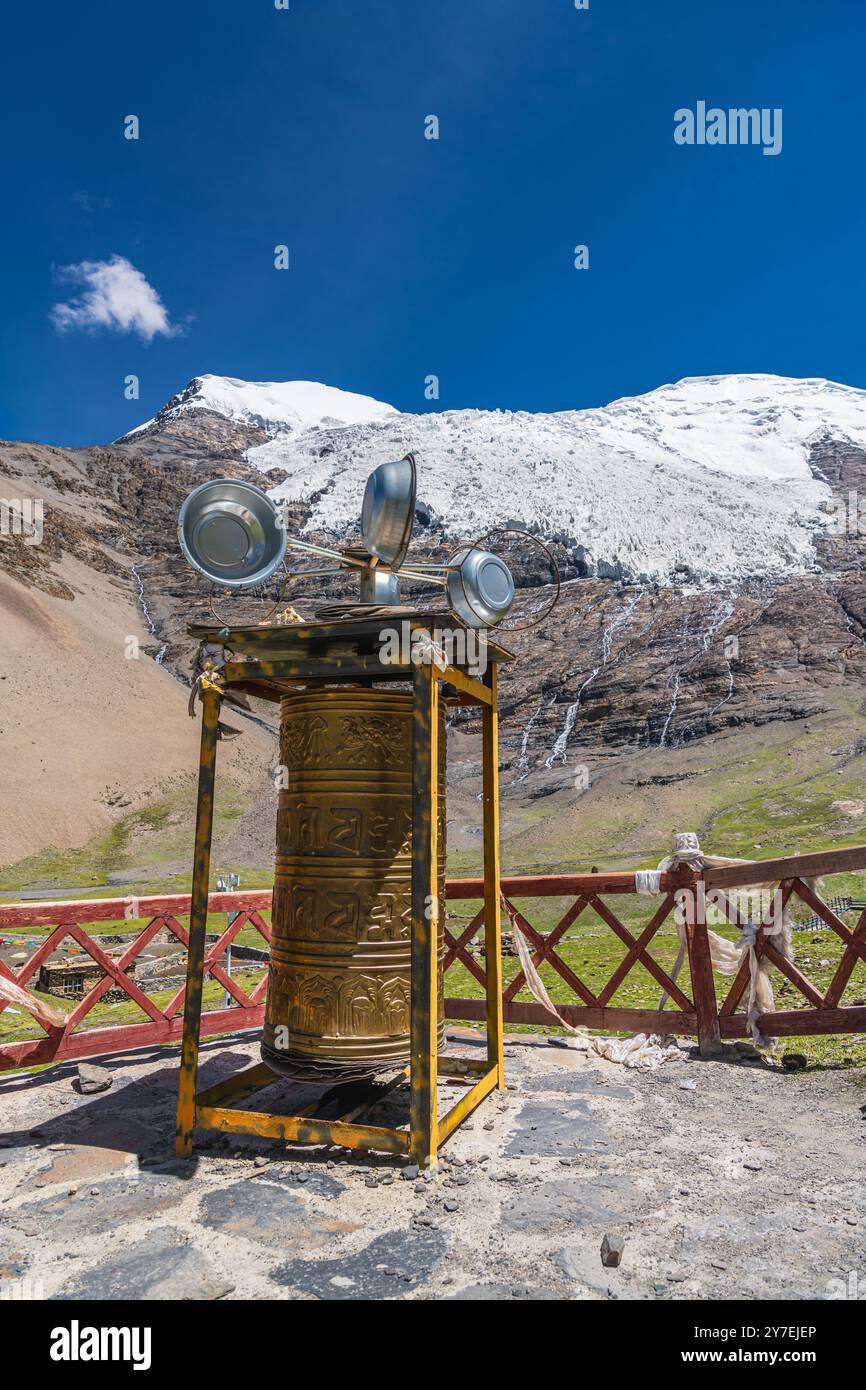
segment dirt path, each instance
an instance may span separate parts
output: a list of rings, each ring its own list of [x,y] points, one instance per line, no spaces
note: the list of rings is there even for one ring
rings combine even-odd
[[[488,1100],[448,1144],[436,1177],[404,1179],[391,1161],[207,1136],[189,1164],[170,1161],[177,1051],[112,1060],[113,1085],[102,1094],[83,1096],[74,1088],[75,1067],[0,1082],[4,1132],[0,1147],[0,1278],[41,1280],[46,1297],[557,1299],[638,1298],[828,1299],[857,1286],[866,1297],[866,1088],[862,1072],[789,1073],[729,1054],[708,1063],[687,1050],[652,1076],[635,1073],[581,1052],[522,1037],[508,1046],[509,1090]],[[245,1064],[256,1045],[212,1043],[203,1050],[205,1076],[211,1081]],[[605,1232],[624,1235],[625,1251],[619,1269],[603,1268],[598,1251]],[[465,1031],[448,1050],[477,1056],[481,1040]]]

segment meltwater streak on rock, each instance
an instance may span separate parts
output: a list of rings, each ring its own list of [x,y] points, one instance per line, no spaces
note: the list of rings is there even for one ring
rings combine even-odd
[[[658,745],[661,748],[665,746],[668,729],[675,713],[680,689],[680,670],[674,670],[669,685],[671,692],[671,703],[665,719]]]
[[[157,637],[157,630],[147,604],[143,582],[137,564],[132,564],[131,569],[137,583],[139,604],[149,632],[152,637]],[[157,665],[162,665],[169,647],[169,643],[163,641],[154,659]]]
[[[700,646],[694,656],[686,663],[673,669],[667,685],[671,692],[671,703],[662,730],[658,745],[661,749],[666,746],[667,734],[676,712],[679,697],[681,677],[696,664],[700,657],[707,654],[717,631],[723,626],[734,613],[736,605],[736,595],[733,588],[727,601],[720,601],[710,615],[709,622],[703,635],[700,639]],[[728,663],[729,685],[728,695],[710,712],[714,712],[729,700],[733,690],[733,675],[729,658],[725,658]],[[687,641],[689,618],[687,614],[683,643]]]
[[[528,753],[529,741],[536,723],[546,708],[550,708],[556,701],[556,691],[547,699],[543,698],[526,724],[522,735],[517,767],[517,775],[510,785],[517,785],[526,780],[529,774],[529,760]]]
[[[736,591],[732,587],[728,601],[724,605],[720,604],[704,638],[703,648],[705,653],[709,651],[710,646],[717,632],[735,613],[737,596]],[[708,713],[709,718],[730,701],[734,691],[734,676],[730,657],[723,642],[723,653],[727,667],[728,681],[728,690],[724,696]]]
[[[596,666],[578,689],[575,700],[567,709],[564,727],[561,733],[556,739],[551,753],[545,762],[545,767],[552,768],[560,758],[564,766],[567,762],[567,747],[569,739],[574,727],[584,691],[592,683],[599,673],[601,666]]]
[[[595,667],[579,688],[576,698],[567,711],[563,730],[556,740],[552,751],[545,763],[546,768],[552,768],[559,758],[564,766],[567,762],[567,750],[568,742],[574,727],[584,691],[596,678],[601,670],[609,665],[611,656],[613,636],[616,631],[627,623],[644,592],[642,586],[628,604],[604,629],[601,641],[601,664]]]
[[[554,690],[547,699],[543,696],[524,727],[521,739],[515,778],[505,786],[504,790],[518,786],[527,780],[531,772],[529,753],[530,740],[537,724],[547,710],[552,708],[556,703],[558,691]],[[592,601],[583,611],[585,620],[604,599],[600,597]],[[579,580],[569,580],[562,584],[561,592],[568,590],[570,586],[580,582]],[[578,701],[584,687],[583,685],[578,693]]]

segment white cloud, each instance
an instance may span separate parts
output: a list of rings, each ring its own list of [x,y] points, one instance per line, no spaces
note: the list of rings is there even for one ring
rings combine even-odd
[[[172,336],[181,330],[170,322],[167,311],[158,294],[141,272],[122,256],[114,255],[108,261],[86,261],[62,268],[60,274],[73,283],[84,286],[83,292],[68,303],[58,303],[52,307],[50,316],[58,331],[105,328],[112,331],[137,333],[146,343],[158,335]]]

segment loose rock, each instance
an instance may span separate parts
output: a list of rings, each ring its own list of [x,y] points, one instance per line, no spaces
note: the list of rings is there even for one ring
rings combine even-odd
[[[83,1094],[96,1094],[110,1089],[113,1084],[113,1074],[103,1067],[82,1062],[78,1064],[77,1075],[78,1089]]]
[[[604,1236],[601,1247],[601,1256],[602,1264],[606,1267],[618,1267],[621,1262],[625,1241],[621,1235],[608,1233]]]
[[[790,1071],[803,1070],[808,1064],[807,1059],[803,1054],[795,1053],[786,1053],[782,1058],[782,1066],[784,1070]]]

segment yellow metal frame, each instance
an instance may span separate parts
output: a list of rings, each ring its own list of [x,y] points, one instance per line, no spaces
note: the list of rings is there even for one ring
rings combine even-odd
[[[389,1082],[337,1087],[297,1115],[280,1115],[232,1108],[236,1102],[281,1079],[263,1062],[199,1093],[197,1081],[214,796],[217,731],[222,690],[211,682],[202,689],[203,713],[183,1037],[178,1096],[175,1152],[180,1158],[192,1154],[194,1128],[409,1155],[422,1169],[436,1164],[439,1147],[494,1089],[504,1088],[500,897],[497,669],[491,662],[481,681],[459,668],[426,663],[413,667],[413,801],[410,1067]],[[443,683],[459,691],[459,702],[482,707],[483,823],[484,846],[487,1058],[455,1061],[438,1055],[438,927],[444,907],[437,895],[439,704]],[[357,1122],[407,1077],[410,1086],[409,1131]],[[230,663],[221,672],[223,684],[255,691],[256,682],[288,676],[284,662]],[[440,1119],[437,1089],[439,1077],[478,1077],[457,1103]],[[357,678],[357,673],[338,671],[328,658],[305,663],[304,677],[318,676],[332,682]],[[350,1100],[349,1109],[334,1119],[317,1118],[315,1112],[336,1101],[341,1109]],[[382,674],[391,679],[400,677],[393,667]]]

